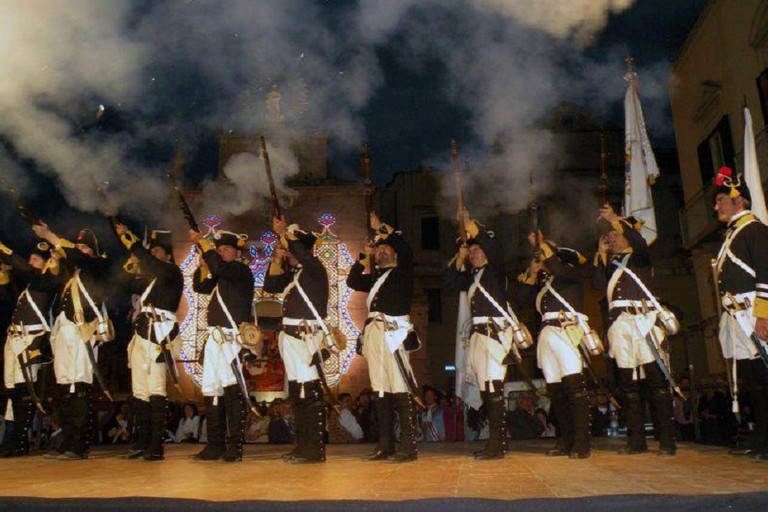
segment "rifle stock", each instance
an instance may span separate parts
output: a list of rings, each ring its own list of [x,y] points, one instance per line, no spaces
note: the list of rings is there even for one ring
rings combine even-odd
[[[199,226],[181,190],[172,173],[168,172],[166,176],[177,195],[179,207],[191,230],[198,232],[200,232]]]
[[[264,136],[260,136],[260,145],[261,143],[262,156],[264,163],[270,191],[270,195],[272,200],[274,211],[275,218],[283,218],[283,213],[279,201],[271,169],[270,161],[265,139]]]

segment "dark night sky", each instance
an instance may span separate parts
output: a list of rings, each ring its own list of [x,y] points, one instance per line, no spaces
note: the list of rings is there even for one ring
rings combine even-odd
[[[417,169],[422,164],[433,165],[437,154],[447,156],[449,138],[454,135],[465,141],[473,137],[467,107],[449,98],[445,88],[449,73],[442,61],[426,59],[417,66],[404,65],[400,38],[395,35],[373,49],[383,76],[372,95],[359,111],[373,156],[374,177],[381,184],[387,183],[395,172]],[[108,105],[107,114],[97,127],[92,120],[72,119],[74,131],[94,140],[118,137],[140,123],[161,125],[175,118],[183,128],[188,170],[195,181],[213,176],[217,167],[216,135],[208,119],[201,120],[203,107],[217,102],[217,92],[228,85],[212,80],[207,84],[196,59],[205,58],[193,52],[171,68],[160,61],[147,66],[146,75],[158,79],[155,86],[156,95],[144,109],[131,109],[126,106]],[[598,62],[619,58],[628,51],[634,55],[639,70],[649,63],[661,64],[664,69],[674,60],[687,34],[707,0],[639,0],[631,8],[610,17],[608,25],[575,62]],[[61,212],[78,222],[89,217],[66,208],[55,181],[49,175],[39,176],[30,160],[18,159],[30,178],[29,201],[44,217],[52,218]],[[167,165],[172,156],[174,143],[167,132],[159,132],[158,138],[140,137],[135,142],[131,157],[141,164]],[[355,150],[342,151],[331,139],[330,172],[350,178],[356,178]],[[6,221],[0,229],[0,236],[26,228],[13,212],[13,206],[4,195],[0,207],[0,218]],[[597,106],[617,124],[624,124],[620,90],[609,103]],[[650,128],[662,134],[653,141],[660,146],[671,147],[674,143],[671,129],[659,129],[649,122]],[[99,101],[84,92],[81,101],[86,112]],[[350,6],[354,1],[337,4],[328,3],[322,8],[331,10]],[[648,118],[659,119],[671,126],[668,104],[665,113]],[[666,73],[657,74],[653,79],[663,83],[654,85],[666,89]],[[148,1],[144,5],[153,8],[165,4]],[[236,81],[240,78],[235,71],[229,78]],[[11,143],[7,147],[13,155],[14,149]],[[573,47],[574,54],[581,52]]]

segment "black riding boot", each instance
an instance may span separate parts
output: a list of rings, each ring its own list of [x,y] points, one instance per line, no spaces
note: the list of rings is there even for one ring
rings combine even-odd
[[[164,446],[163,446],[165,434],[167,413],[167,400],[165,396],[159,395],[151,395],[149,405],[149,418],[150,436],[148,447],[143,457],[144,460],[149,461],[164,460]]]
[[[371,455],[368,458],[368,460],[383,460],[395,453],[393,411],[393,394],[384,392],[383,396],[377,396],[374,402],[376,420],[378,425],[378,444]]]
[[[28,391],[25,384],[16,384],[12,392],[12,406],[14,418],[14,430],[7,451],[3,456],[6,457],[17,457],[29,454],[29,436],[28,432],[34,417],[34,404]]]
[[[588,392],[583,373],[578,374],[565,376],[563,382],[569,410],[572,430],[572,442],[569,457],[573,459],[578,459],[589,458],[591,451],[591,416]]]
[[[566,395],[565,384],[561,383],[547,383],[547,389],[551,402],[551,409],[556,419],[558,427],[558,437],[554,447],[546,452],[546,456],[566,456],[570,454],[573,444],[573,425],[571,419],[571,412],[568,404]]]
[[[244,440],[244,432],[247,415],[247,407],[245,402],[245,398],[237,385],[232,385],[224,388],[224,395],[228,432],[226,440],[227,447],[222,459],[226,462],[238,462],[242,460]]]
[[[394,406],[398,413],[401,433],[399,446],[396,452],[387,459],[394,462],[408,462],[415,461],[418,455],[416,443],[416,431],[415,408],[413,404],[413,396],[409,393],[394,393],[393,398]]]
[[[203,450],[193,457],[199,460],[217,460],[222,457],[226,449],[225,444],[226,419],[224,407],[224,397],[204,397],[206,408],[206,419],[207,445]],[[214,398],[218,398],[216,406],[214,404]]]
[[[503,390],[500,381],[493,381],[493,391],[487,391],[486,395],[487,399],[486,405],[488,417],[489,429],[489,437],[485,447],[481,452],[475,454],[475,458],[479,460],[487,460],[500,459],[504,457],[504,450],[506,433],[505,416],[506,409],[503,394]]]
[[[301,448],[306,434],[303,430],[305,422],[303,418],[303,410],[301,406],[300,394],[301,386],[298,382],[288,380],[288,398],[291,404],[295,426],[295,438],[296,444],[292,450],[283,454],[282,459],[290,459],[297,455]]]
[[[55,459],[64,453],[72,450],[73,443],[72,404],[72,395],[69,391],[70,385],[58,385],[59,397],[56,405],[56,409],[59,417],[61,433],[61,443],[56,452],[45,453],[44,458],[51,459]]]
[[[322,387],[318,379],[304,383],[304,399],[300,399],[303,412],[302,425],[297,424],[296,431],[303,430],[304,442],[299,447],[298,453],[289,461],[293,463],[317,463],[326,461],[326,449],[324,441],[324,437],[326,430],[326,410]]]
[[[624,418],[627,429],[627,445],[619,450],[619,454],[635,454],[647,452],[647,445],[645,437],[645,418],[643,402],[639,393],[639,386],[638,381],[633,379],[636,370],[631,368],[619,368],[619,386],[622,392],[624,401],[623,406],[623,410]]]
[[[150,440],[150,403],[146,401],[135,398],[133,402],[135,423],[137,434],[136,442],[131,446],[131,451],[120,456],[121,459],[137,459],[144,455],[149,446]]]
[[[57,458],[60,460],[76,460],[88,458],[88,453],[90,446],[93,423],[93,413],[91,393],[92,385],[85,383],[76,383],[75,388],[75,392],[71,395],[72,431],[71,437],[72,441],[71,449],[65,452]]]
[[[673,413],[672,399],[670,389],[670,385],[655,362],[643,365],[646,377],[646,381],[648,390],[648,401],[651,407],[652,415],[655,419],[654,425],[660,444],[659,456],[670,456],[676,453],[675,431]]]

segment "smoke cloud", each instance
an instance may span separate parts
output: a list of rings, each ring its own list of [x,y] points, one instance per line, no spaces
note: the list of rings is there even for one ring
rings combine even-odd
[[[290,200],[285,181],[299,169],[290,149],[291,134],[325,132],[338,152],[351,151],[368,138],[362,115],[385,81],[377,52],[384,46],[393,47],[399,64],[414,71],[435,64],[444,75],[436,94],[466,111],[470,137],[460,142],[462,157],[471,159],[475,172],[467,182],[468,193],[512,213],[528,202],[530,177],[535,172],[537,187],[544,191],[556,145],[537,122],[566,96],[583,101],[595,111],[624,94],[622,51],[598,61],[572,49],[584,46],[604,28],[609,16],[631,7],[633,0],[389,0],[362,0],[335,5],[310,0],[252,1],[103,2],[98,0],[8,0],[0,24],[0,134],[21,158],[33,162],[37,169],[56,180],[68,203],[82,211],[103,209],[89,184],[109,181],[108,196],[117,208],[143,218],[154,216],[167,195],[162,176],[171,166],[151,158],[152,148],[182,145],[189,156],[204,133],[255,133],[270,123],[279,123],[287,136],[271,142],[270,153],[278,189]],[[234,156],[224,167],[224,180],[211,180],[203,185],[205,206],[235,216],[264,203],[268,193],[259,151]],[[651,63],[652,79],[638,69],[644,98],[664,98],[665,63]],[[449,168],[447,140],[444,153],[423,155],[423,163]],[[119,128],[111,131],[99,128],[112,113],[119,118]],[[280,107],[265,100],[274,85],[280,86]],[[658,118],[655,104],[645,105],[648,122],[653,127]]]

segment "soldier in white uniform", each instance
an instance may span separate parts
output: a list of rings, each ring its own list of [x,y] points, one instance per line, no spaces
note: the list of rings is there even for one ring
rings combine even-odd
[[[733,371],[733,381],[744,381],[750,396],[755,425],[748,448],[731,450],[733,455],[749,455],[761,462],[768,461],[768,361],[765,340],[768,340],[768,228],[750,211],[751,201],[750,191],[740,177],[734,177],[731,168],[721,168],[715,180],[715,208],[719,221],[727,224],[726,236],[715,263],[720,297],[724,310],[720,323],[720,341],[724,356],[729,359],[735,359],[735,368],[728,368],[729,372]]]
[[[227,462],[237,462],[242,460],[247,404],[249,397],[243,396],[236,372],[242,376],[242,366],[238,355],[242,349],[238,328],[242,322],[252,322],[253,276],[247,265],[238,259],[247,237],[226,231],[217,232],[213,241],[202,238],[200,232],[190,231],[190,239],[197,243],[202,254],[202,261],[193,278],[193,289],[197,292],[211,295],[207,313],[209,334],[204,350],[202,389],[206,406],[206,419],[208,444],[195,458],[202,460],[216,460],[220,458]]]
[[[584,362],[578,346],[583,340],[588,319],[583,312],[583,283],[585,278],[591,275],[591,268],[586,264],[587,260],[575,250],[557,247],[553,242],[543,239],[541,232],[529,235],[530,245],[540,248],[526,272],[518,276],[517,296],[529,303],[533,302],[542,320],[537,347],[537,360],[546,380],[548,393],[559,427],[559,436],[555,447],[546,453],[550,456],[568,456],[574,460],[590,457],[590,437],[591,423],[589,397],[583,372]]]
[[[137,441],[130,452],[120,457],[127,459],[141,458],[150,461],[162,460],[164,456],[163,441],[166,429],[167,405],[166,376],[169,363],[173,364],[170,354],[170,346],[178,336],[179,328],[176,319],[176,312],[179,306],[183,289],[183,277],[181,271],[173,262],[170,231],[152,231],[149,241],[149,247],[145,248],[134,234],[123,224],[117,223],[114,230],[137,264],[126,267],[129,291],[140,296],[140,309],[133,326],[134,334],[128,346],[128,359],[131,372],[137,433]]]
[[[409,342],[415,338],[410,319],[410,313],[413,290],[413,262],[412,251],[401,235],[388,225],[381,222],[376,215],[371,214],[371,226],[377,233],[373,248],[369,245],[350,270],[347,281],[348,286],[354,290],[368,292],[367,304],[369,313],[363,336],[363,355],[367,361],[372,390],[379,395],[375,402],[377,421],[379,425],[379,443],[368,460],[389,460],[395,462],[409,462],[417,459],[415,410],[414,399],[416,384],[407,353]],[[394,410],[398,414],[402,439],[396,450],[394,444]]]
[[[627,427],[628,444],[620,450],[619,454],[638,454],[648,451],[644,427],[645,409],[640,393],[640,385],[646,386],[648,400],[657,419],[660,448],[658,456],[673,456],[676,452],[670,385],[652,351],[649,344],[650,338],[660,355],[665,334],[657,324],[661,313],[654,305],[657,301],[649,291],[652,269],[647,243],[640,233],[639,226],[632,218],[624,219],[617,216],[607,203],[600,210],[599,225],[603,233],[595,260],[594,285],[596,289],[606,289],[609,311],[610,326],[608,331],[609,355],[614,359],[619,370],[619,387],[623,395],[623,411]]]
[[[323,440],[326,429],[326,411],[321,380],[322,360],[321,342],[328,327],[326,323],[328,296],[328,277],[324,265],[314,253],[316,238],[313,234],[301,231],[296,225],[286,226],[284,219],[274,218],[273,230],[282,237],[264,280],[264,292],[283,294],[283,328],[279,336],[279,348],[287,373],[290,399],[293,407],[296,429],[297,447],[283,457],[291,463],[325,462],[325,445]]]
[[[110,262],[100,253],[98,240],[92,231],[84,229],[79,232],[74,243],[61,238],[51,231],[46,224],[34,224],[33,229],[37,235],[50,243],[64,256],[61,262],[71,274],[61,293],[60,311],[52,328],[51,343],[54,359],[54,369],[60,390],[60,405],[63,442],[60,455],[52,457],[62,460],[75,460],[88,458],[93,421],[92,388],[99,344],[113,339],[109,319],[105,314],[104,301]]]
[[[11,439],[3,448],[2,457],[13,457],[26,455],[29,451],[29,438],[27,434],[33,420],[35,405],[42,409],[35,386],[38,380],[38,371],[44,359],[50,361],[50,327],[49,312],[53,299],[61,288],[63,281],[57,264],[51,257],[49,244],[41,241],[26,260],[0,241],[0,262],[10,265],[14,280],[26,287],[17,300],[9,328],[4,351],[4,384],[10,392],[15,428]]]

